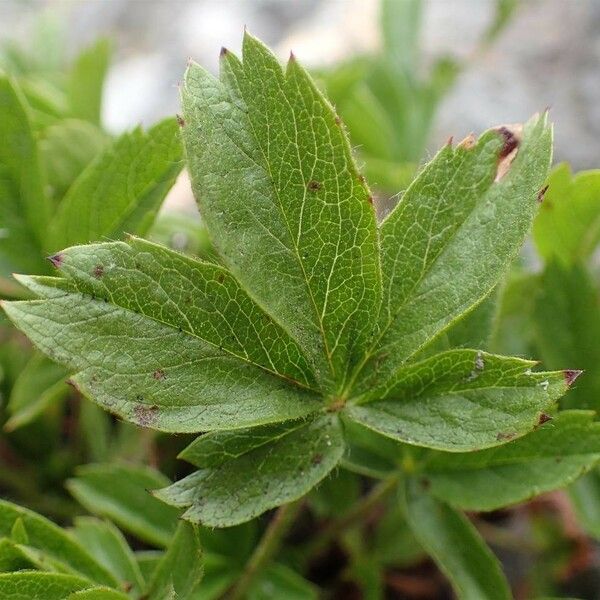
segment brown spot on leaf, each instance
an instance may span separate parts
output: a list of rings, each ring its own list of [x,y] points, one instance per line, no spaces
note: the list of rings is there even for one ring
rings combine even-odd
[[[538,203],[542,203],[544,199],[544,197],[549,187],[549,185],[545,185],[538,193],[537,195],[537,199]]]
[[[498,127],[496,130],[500,135],[503,140],[503,144],[498,155],[498,163],[495,181],[499,181],[508,171],[518,151],[518,148],[521,140],[523,127],[519,124],[513,125],[506,125]]]
[[[313,180],[311,180],[307,185],[308,190],[312,192],[316,192],[322,188],[322,184],[320,182]]]
[[[368,203],[372,206],[374,203],[374,199],[372,195],[369,195],[367,198]]]
[[[538,426],[540,426],[553,419],[553,417],[545,413],[541,413],[539,416],[538,422]]]
[[[104,267],[101,265],[96,265],[93,270],[93,276],[97,279],[101,279],[104,274]]]
[[[176,118],[177,122],[180,127],[184,127],[185,125],[185,121],[183,117],[181,115],[177,114],[176,113]]]
[[[64,259],[64,254],[62,253],[57,253],[46,258],[52,263],[52,264],[55,268],[59,268],[62,266]]]
[[[218,284],[219,283],[223,283],[225,279],[225,275],[222,273],[220,273],[217,277]]]
[[[450,136],[447,140],[446,145],[451,147],[453,143],[453,136]]]
[[[563,373],[567,386],[570,387],[575,381],[583,372],[582,370],[564,370]]]
[[[156,380],[160,381],[165,379],[166,377],[165,372],[161,369],[156,369],[153,373],[153,378]]]
[[[316,466],[316,465],[320,465],[323,459],[323,455],[319,453],[316,453],[312,458],[312,464]]]
[[[516,434],[513,432],[499,432],[495,438],[499,441],[509,441],[515,438]]]
[[[431,483],[429,479],[427,478],[421,478],[420,483],[421,486],[424,491],[426,491],[430,489]]]
[[[159,409],[160,408],[156,405],[137,404],[133,409],[135,421],[142,427],[151,427],[155,423]],[[136,397],[140,399],[140,396]]]

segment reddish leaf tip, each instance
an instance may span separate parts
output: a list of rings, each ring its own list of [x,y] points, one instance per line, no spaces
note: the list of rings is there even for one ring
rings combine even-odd
[[[64,254],[62,253],[58,253],[47,257],[47,260],[49,260],[55,268],[60,268],[62,265],[64,261]]]
[[[567,386],[570,387],[575,381],[583,372],[583,370],[572,370],[568,369],[563,371],[564,378]]]

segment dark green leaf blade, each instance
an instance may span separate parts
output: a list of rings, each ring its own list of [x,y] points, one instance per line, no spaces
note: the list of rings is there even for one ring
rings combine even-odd
[[[560,364],[585,370],[585,374],[563,401],[565,406],[576,408],[585,408],[596,409],[600,408],[600,344],[600,313],[598,309],[599,295],[597,286],[584,266],[580,264],[565,266],[556,261],[551,261],[546,266],[541,276],[532,313],[535,346],[546,367],[553,368]]]
[[[140,128],[124,134],[116,140],[85,169],[73,184],[60,204],[51,226],[51,252],[75,244],[92,242],[103,238],[120,239],[124,232],[143,234],[148,230],[161,204],[183,166],[181,145],[177,123],[172,119],[166,119],[145,132]]]
[[[340,461],[345,448],[341,424],[336,416],[322,416],[313,420],[297,421],[296,426],[283,434],[281,427],[273,426],[274,438],[270,443],[262,443],[266,428],[262,428],[258,433],[260,443],[252,442],[252,430],[207,434],[194,443],[195,448],[188,453],[195,458],[200,456],[203,445],[213,452],[212,456],[200,464],[216,465],[201,469],[167,488],[155,492],[155,496],[170,504],[187,509],[182,518],[211,527],[225,527],[244,522],[274,507],[296,500],[305,494],[327,475]],[[226,448],[235,447],[239,453],[244,446],[247,451],[227,461],[224,452],[219,459],[213,451],[222,438]]]
[[[167,485],[170,481],[159,472],[149,467],[120,464],[89,464],[78,468],[75,478],[69,479],[66,485],[73,496],[91,513],[110,519],[125,531],[152,545],[167,546],[175,531],[179,511],[156,500],[149,494],[148,490]]]
[[[575,374],[570,372],[533,372],[534,362],[499,356],[473,350],[451,350],[400,369],[381,393],[363,398],[363,403],[349,404],[345,411],[349,418],[385,435],[406,443],[453,452],[478,450],[502,444],[528,433],[537,425],[542,412],[549,409],[568,388],[568,384]]]
[[[529,121],[524,127],[521,140],[506,127],[486,132],[476,142],[467,140],[454,149],[449,145],[442,149],[413,182],[395,209],[381,226],[381,244],[384,293],[379,333],[369,362],[364,370],[362,389],[384,383],[393,371],[459,317],[489,294],[520,249],[538,206],[538,193],[543,184],[551,160],[552,132],[544,115]]]
[[[285,325],[316,365],[319,380],[330,389],[343,383],[349,359],[364,341],[377,310],[381,290],[375,219],[367,188],[353,163],[349,143],[331,108],[293,57],[284,72],[273,55],[255,38],[244,35],[243,64],[227,50],[222,53],[220,81],[193,63],[188,69],[182,94],[185,119],[184,134],[193,186],[213,240],[228,267],[256,300],[279,322]]]
[[[79,541],[96,559],[102,565],[114,575],[120,585],[120,589],[133,592],[141,595],[144,590],[145,584],[140,570],[133,553],[123,535],[112,523],[92,517],[77,517],[73,531],[75,536]]]
[[[0,500],[0,536],[9,536],[16,520],[20,519],[27,534],[29,546],[38,549],[71,568],[73,572],[87,578],[91,581],[102,584],[115,585],[117,580],[101,565],[71,536],[67,532],[43,517],[27,509],[20,507],[9,502]]]
[[[527,500],[542,493],[566,486],[594,466],[600,459],[600,423],[593,421],[593,413],[582,411],[566,411],[559,414],[531,434],[497,448],[476,452],[456,454],[442,453],[432,454],[426,462],[423,474],[431,494],[456,507],[468,510],[489,511]]]
[[[203,560],[203,554],[198,529],[195,525],[180,520],[175,535],[162,559],[156,569],[149,587],[148,600],[162,600],[167,597],[170,590],[174,592],[176,598],[192,598],[202,578],[204,569]]]
[[[432,557],[451,582],[460,600],[508,600],[512,597],[509,586],[501,570],[499,562],[484,542],[475,528],[463,514],[440,502],[421,490],[417,482],[411,481],[407,484],[406,499],[406,517],[418,541]]]

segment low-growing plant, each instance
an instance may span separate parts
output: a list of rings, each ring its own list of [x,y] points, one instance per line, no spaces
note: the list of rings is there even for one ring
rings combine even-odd
[[[307,574],[311,558],[382,503],[390,509],[388,522],[376,528],[377,551],[368,560],[363,542],[353,541],[352,570],[375,593],[386,564],[385,526],[397,529],[406,561],[424,551],[437,563],[461,598],[508,598],[512,594],[498,562],[464,511],[491,511],[571,483],[600,460],[600,436],[591,411],[558,410],[556,403],[580,373],[554,364],[555,371],[537,371],[535,362],[484,351],[488,319],[474,318],[516,257],[542,200],[552,152],[552,132],[545,113],[532,118],[521,128],[502,126],[443,148],[420,172],[385,221],[377,223],[369,187],[355,165],[344,124],[293,55],[284,70],[261,42],[245,33],[242,60],[224,48],[218,79],[192,62],[183,81],[181,129],[193,188],[218,258],[203,261],[131,235],[124,241],[57,247],[120,234],[158,205],[180,163],[163,148],[178,148],[169,123],[169,141],[153,159],[152,144],[139,147],[130,177],[156,172],[157,164],[169,163],[163,183],[146,192],[125,219],[120,216],[121,196],[112,188],[120,178],[111,176],[103,194],[60,205],[52,224],[35,220],[35,228],[52,231],[50,263],[59,273],[15,276],[36,298],[2,303],[8,316],[42,352],[71,371],[71,385],[107,411],[138,426],[172,434],[202,433],[179,456],[197,469],[173,484],[136,485],[133,474],[119,475],[108,466],[84,469],[68,486],[81,504],[155,546],[169,546],[163,558],[135,557],[113,525],[87,519],[75,521],[74,533],[64,533],[23,509],[3,504],[6,571],[29,566],[51,572],[0,575],[0,590],[57,588],[56,598],[101,584],[114,590],[94,590],[94,598],[142,597],[268,597],[276,580],[297,597],[314,597],[317,591],[296,573]],[[268,566],[307,503],[325,517],[343,513],[283,556],[283,566]],[[201,584],[198,540],[211,540],[210,527],[225,528],[220,546],[231,548],[248,539],[242,567],[231,569],[232,556],[205,564],[206,578]],[[278,506],[259,540],[243,524]],[[84,541],[86,560],[62,556],[74,537]],[[41,215],[44,196],[37,193],[17,204]],[[146,486],[158,498],[140,506],[130,501]],[[362,495],[355,473],[377,480]],[[106,175],[104,163],[83,173],[92,179]],[[63,538],[61,543],[36,536],[44,528]],[[175,515],[184,519],[173,539]],[[474,348],[463,347],[473,339],[482,341]],[[268,585],[255,591],[267,573]]]

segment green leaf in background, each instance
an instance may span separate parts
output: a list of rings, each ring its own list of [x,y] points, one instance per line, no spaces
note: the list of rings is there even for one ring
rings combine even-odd
[[[110,138],[98,127],[86,121],[74,119],[63,119],[45,128],[40,135],[39,146],[48,184],[51,186],[53,198],[57,201],[63,197],[69,188],[91,161],[109,144]]]
[[[529,120],[521,134],[501,128],[484,133],[477,142],[467,140],[454,148],[448,145],[438,153],[411,185],[396,208],[381,225],[381,244],[384,290],[379,333],[373,346],[363,388],[382,385],[393,371],[460,316],[490,293],[520,249],[538,206],[537,195],[544,182],[552,155],[552,132],[545,115]],[[500,179],[502,164],[508,164],[508,170]]]
[[[433,453],[425,463],[423,474],[425,484],[430,493],[456,507],[468,510],[493,510],[529,499],[542,493],[568,485],[595,465],[600,459],[600,423],[593,421],[594,413],[582,411],[564,411],[551,419],[545,414],[541,420],[549,420],[531,434],[500,447],[477,452],[455,454],[443,453]]]
[[[376,311],[381,287],[375,218],[368,190],[354,164],[348,140],[336,119],[335,113],[298,62],[292,57],[284,71],[269,50],[249,34],[244,34],[243,63],[230,52],[222,52],[220,80],[194,63],[188,68],[181,96],[186,124],[183,129],[193,187],[204,218],[224,262],[240,282],[277,321],[285,324],[315,365],[318,380],[329,389],[341,389],[346,378],[349,361],[365,340]]]
[[[583,171],[573,175],[569,166],[565,162],[554,169],[547,180],[548,188],[544,196],[539,213],[534,223],[533,236],[539,253],[547,261],[554,259],[566,266],[578,261],[587,259],[600,242],[600,170]]]
[[[147,467],[122,464],[89,464],[78,468],[75,478],[68,480],[67,487],[73,496],[91,513],[110,519],[125,531],[150,544],[167,547],[175,531],[179,511],[159,502],[149,494],[148,490],[159,488],[169,484],[169,480],[157,471]]]
[[[72,113],[74,117],[86,120],[96,125],[100,124],[102,96],[104,82],[110,61],[111,53],[111,45],[109,39],[100,39],[78,55],[72,67],[68,78],[67,93]]]
[[[418,482],[413,481],[408,484],[406,492],[406,517],[418,541],[431,556],[450,581],[458,597],[462,600],[508,600],[512,597],[508,583],[504,577],[499,562],[482,539],[473,525],[466,517],[449,506],[438,501],[421,489]]]
[[[168,597],[171,590],[174,598],[192,598],[203,576],[203,554],[198,530],[195,525],[180,521],[174,536],[166,552],[156,568],[149,586],[148,596],[149,600],[162,600]]]
[[[34,353],[13,384],[7,407],[10,417],[4,425],[5,431],[11,431],[31,422],[49,407],[58,402],[68,394],[68,388],[65,382],[69,373],[60,365],[54,363],[40,353]]]
[[[71,187],[60,204],[51,225],[52,244],[47,244],[57,250],[72,244],[91,242],[104,238],[121,238],[124,232],[143,234],[148,230],[161,204],[182,168],[182,151],[177,122],[173,119],[167,119],[155,125],[145,133],[140,127],[124,134],[116,140],[84,170]]]
[[[570,496],[578,521],[583,527],[587,533],[596,539],[600,539],[600,470],[596,468],[579,479],[570,486],[569,491]]]
[[[79,590],[83,590],[92,586],[89,581],[81,578],[63,574],[36,572],[16,572],[12,573],[0,574],[0,597],[4,600],[65,600],[65,598],[71,598],[70,594]]]
[[[8,77],[0,72],[0,146],[0,276],[6,276],[16,270],[39,272],[45,270],[43,262],[41,268],[42,249],[47,232],[45,228],[50,212],[50,204],[45,194],[38,149],[31,125],[27,105],[19,90]]]
[[[88,553],[73,537],[56,525],[38,514],[9,502],[0,500],[0,536],[10,536],[16,520],[20,519],[28,539],[28,545],[45,553],[50,557],[68,566],[72,573],[86,577],[90,581],[102,584],[115,585],[116,581],[113,576]],[[0,597],[2,597],[0,585]]]
[[[249,600],[278,600],[284,598],[287,600],[317,600],[320,596],[317,588],[290,568],[281,564],[273,564],[261,575],[249,591],[247,596]]]
[[[350,418],[380,433],[406,443],[449,451],[470,451],[503,444],[530,431],[537,425],[541,412],[549,409],[568,388],[568,375],[561,371],[551,372],[532,372],[536,363],[516,358],[501,357],[473,350],[451,350],[420,362],[409,365],[400,370],[375,400],[349,406],[347,413]]]
[[[324,416],[316,419],[275,426],[231,432],[216,432],[200,437],[182,455],[201,469],[167,488],[154,492],[158,498],[175,506],[188,508],[183,518],[212,527],[225,527],[244,522],[271,508],[296,500],[308,492],[338,464],[344,451],[344,442],[341,425],[336,416]]]
[[[113,589],[104,587],[95,587],[70,594],[66,600],[130,600],[130,597],[125,594]]]
[[[122,534],[112,523],[91,517],[77,517],[74,524],[73,533],[80,543],[101,564],[118,579],[122,591],[131,591],[141,595],[145,588],[145,583],[134,555]]]
[[[597,287],[583,265],[561,266],[557,261],[547,264],[542,274],[532,316],[536,349],[542,359],[545,367],[552,368],[559,364],[571,366],[585,371],[585,376],[580,378],[570,394],[562,402],[567,407],[599,409],[600,405],[600,352],[600,312],[598,308],[599,297]]]

